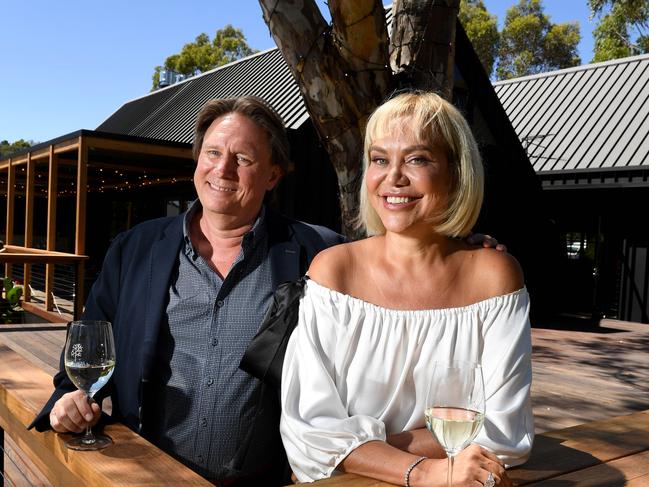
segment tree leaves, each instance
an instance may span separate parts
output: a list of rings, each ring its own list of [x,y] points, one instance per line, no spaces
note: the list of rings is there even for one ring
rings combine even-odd
[[[12,153],[19,151],[25,148],[31,147],[35,143],[32,141],[27,141],[20,139],[10,144],[7,140],[0,141],[0,160],[11,156]]]
[[[577,48],[580,38],[578,23],[571,23],[553,24],[544,12],[543,6],[540,0],[519,0],[518,4],[508,9],[503,29],[500,36],[499,57],[496,73],[498,79],[506,79],[544,72],[578,65],[582,62],[577,53]]]
[[[597,25],[593,32],[595,42],[593,62],[597,62],[640,54],[649,52],[649,0],[588,0],[592,18],[598,17]]]
[[[20,306],[20,299],[23,293],[23,286],[19,285],[15,285],[12,279],[8,277],[4,277],[2,280],[2,288],[4,292],[0,294],[0,323],[13,323],[20,320],[20,316],[22,312]]]
[[[488,12],[483,0],[461,0],[459,17],[488,75],[492,75],[495,65],[497,79],[506,79],[579,65],[581,61],[576,51],[580,40],[579,25],[575,23],[554,24],[546,14],[540,0],[520,0],[508,10],[502,31],[498,32],[496,17]]]
[[[191,76],[213,69],[257,52],[256,50],[249,47],[242,31],[228,24],[224,28],[217,30],[212,41],[206,33],[199,34],[194,41],[184,45],[179,53],[168,56],[165,61],[164,66],[155,66],[153,76],[153,91],[159,87],[161,69],[171,70],[184,75]]]
[[[497,55],[500,37],[498,30],[497,21],[496,17],[488,12],[484,4],[483,0],[461,0],[459,14],[458,16],[486,72],[488,76],[491,76]]]

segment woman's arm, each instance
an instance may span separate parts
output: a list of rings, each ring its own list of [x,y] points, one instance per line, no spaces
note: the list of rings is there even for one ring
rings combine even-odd
[[[378,441],[371,441],[356,448],[338,465],[337,469],[348,473],[352,473],[399,485],[405,485],[405,475],[409,468],[420,456],[404,452],[384,442]],[[495,455],[474,444],[462,451],[456,456],[453,472],[453,484],[461,486],[476,485],[476,481],[484,484],[490,472],[492,473],[497,485],[504,487],[511,485],[503,466]],[[410,472],[408,485],[415,487],[421,486],[432,487],[446,487],[447,459],[445,458],[427,459],[418,464]]]
[[[410,453],[414,455],[437,459],[446,458],[446,455],[443,449],[426,428],[422,428],[409,431],[405,431],[401,433],[388,435],[386,440],[388,444],[404,452]]]
[[[482,325],[483,348],[481,358],[485,385],[486,405],[486,414],[483,428],[474,441],[497,453],[504,462],[511,466],[523,463],[530,454],[534,436],[534,424],[530,396],[532,376],[531,357],[531,334],[529,318],[529,296],[524,287],[522,271],[513,257],[498,252],[486,251],[480,254],[487,258],[480,261],[483,280],[477,280],[486,287],[488,282],[494,296],[498,296],[483,318]]]

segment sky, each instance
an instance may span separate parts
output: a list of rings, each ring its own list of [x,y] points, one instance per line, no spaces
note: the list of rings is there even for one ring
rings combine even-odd
[[[92,1],[68,0],[57,2],[50,0],[0,0],[0,139],[11,142],[20,139],[42,142],[82,129],[94,129],[126,102],[144,95],[150,91],[154,67],[163,64],[166,57],[179,51],[185,43],[193,41],[198,34],[205,32],[212,38],[216,30],[229,24],[242,29],[250,46],[259,50],[266,50],[275,46],[266,26],[257,0],[96,0]],[[593,44],[586,0],[542,0],[552,22],[579,21],[582,37],[579,52],[583,64],[591,61]],[[488,10],[497,16],[501,28],[507,9],[517,0],[485,0]],[[323,9],[324,0],[317,0]]]

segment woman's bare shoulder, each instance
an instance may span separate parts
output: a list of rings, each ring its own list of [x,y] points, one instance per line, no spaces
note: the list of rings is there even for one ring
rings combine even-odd
[[[473,257],[472,275],[474,284],[480,286],[485,294],[484,298],[492,297],[510,293],[518,290],[525,286],[523,272],[521,267],[517,260],[509,253],[492,249],[486,249],[482,248],[472,251]]]
[[[352,242],[346,243],[330,247],[318,253],[311,263],[308,272],[309,277],[317,283],[334,290],[344,292],[350,279],[355,275],[358,264],[358,255],[362,252],[362,248],[366,245],[365,240]]]

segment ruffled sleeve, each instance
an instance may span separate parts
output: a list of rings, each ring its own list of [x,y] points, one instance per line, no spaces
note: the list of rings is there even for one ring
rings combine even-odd
[[[335,355],[337,336],[341,323],[339,318],[341,311],[334,308],[333,303],[321,295],[310,292],[307,286],[305,295],[300,302],[299,321],[287,347],[282,376],[282,412],[280,430],[289,461],[294,473],[300,481],[311,481],[330,476],[338,464],[352,451],[363,443],[374,440],[386,441],[385,425],[374,417],[363,415],[349,415],[337,388],[335,378]]]
[[[486,413],[484,426],[475,441],[479,444],[497,453],[500,459],[508,466],[520,465],[529,457],[534,437],[533,415],[530,394],[532,377],[531,358],[531,334],[529,318],[529,295],[524,289],[499,298],[496,305],[489,309],[483,325],[483,341],[482,361],[485,385],[486,403]]]

